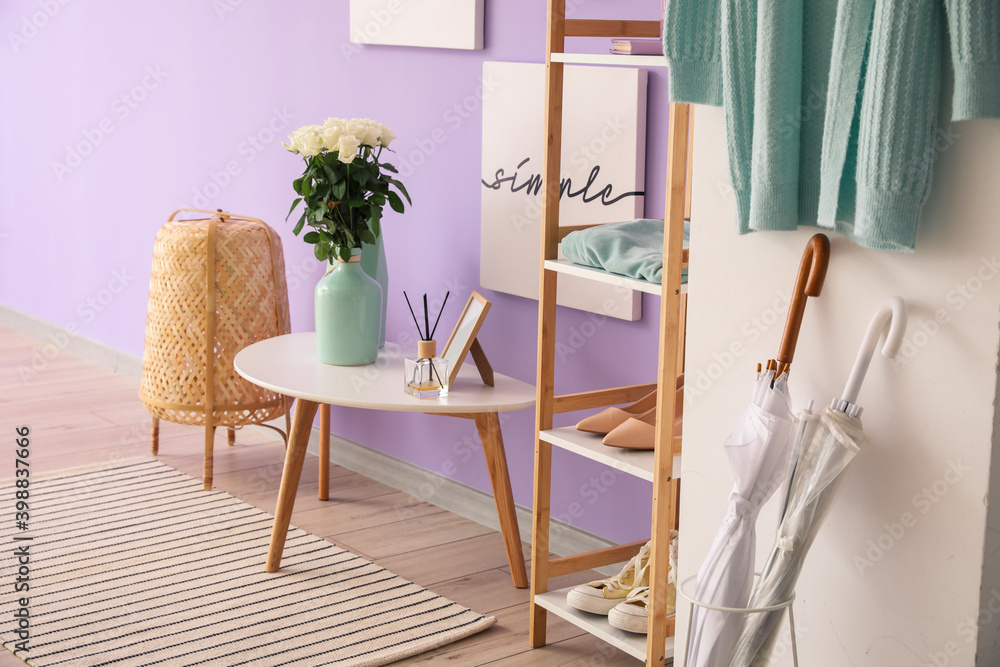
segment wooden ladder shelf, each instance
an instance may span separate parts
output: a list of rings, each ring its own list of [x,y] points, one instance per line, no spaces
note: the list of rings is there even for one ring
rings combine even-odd
[[[682,248],[684,221],[689,218],[690,182],[689,142],[692,109],[686,104],[670,103],[666,196],[663,281],[659,291],[661,298],[657,384],[636,385],[558,396],[554,392],[556,312],[556,292],[559,267],[550,261],[558,258],[558,245],[567,228],[559,225],[560,156],[562,145],[564,61],[571,60],[564,55],[565,37],[659,37],[659,21],[586,20],[565,18],[565,0],[549,0],[546,63],[545,126],[541,255],[539,312],[533,536],[529,641],[532,648],[545,645],[547,612],[554,612],[637,657],[642,653],[642,635],[628,638],[596,616],[592,628],[564,604],[565,592],[548,592],[550,578],[627,560],[636,554],[644,541],[560,558],[549,557],[550,506],[553,444],[560,446],[652,481],[652,542],[649,603],[650,621],[644,650],[646,666],[663,665],[672,655],[673,618],[667,615],[667,583],[670,531],[677,526],[679,479],[674,474],[674,458],[680,454],[680,438],[673,437],[675,380],[683,371],[686,295],[682,295],[682,270],[687,264],[687,251]],[[650,461],[636,470],[619,455],[601,451],[599,442],[593,449],[570,429],[553,429],[554,414],[607,406],[635,400],[657,387],[656,446]]]

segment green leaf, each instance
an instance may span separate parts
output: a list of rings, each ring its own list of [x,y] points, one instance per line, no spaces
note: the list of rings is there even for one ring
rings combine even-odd
[[[316,244],[314,247],[314,254],[317,259],[321,261],[326,261],[329,256],[329,247],[325,245],[321,244]]]
[[[405,188],[402,183],[395,179],[389,179],[390,183],[396,187],[404,196],[408,202],[412,205],[412,201]]]
[[[301,189],[300,194],[308,198],[312,193],[313,187],[311,180],[304,178],[301,182]]]
[[[331,185],[335,183],[340,180],[338,175],[333,168],[326,164],[323,165],[323,170],[325,174]]]
[[[360,232],[360,237],[363,243],[374,245],[377,240],[375,236],[370,229],[365,229]]]
[[[325,212],[323,208],[317,208],[313,213],[313,219],[317,222],[322,221],[324,216]]]
[[[304,235],[303,240],[308,243],[314,244],[319,242],[321,238],[320,234],[315,231],[311,231]]]
[[[342,200],[346,193],[347,185],[346,181],[342,180],[334,184],[331,189],[333,197],[338,200]]]
[[[404,206],[401,200],[398,195],[394,192],[390,191],[388,195],[390,205],[393,210],[399,213],[404,213]]]
[[[294,200],[291,206],[287,215],[286,216],[286,222],[294,210],[302,200],[302,198],[300,197]]]
[[[304,211],[300,217],[293,230],[293,234],[298,235],[301,231],[305,223],[307,217],[308,211]]]
[[[303,176],[299,178],[294,180],[293,183],[293,188],[297,194],[302,194],[301,189],[301,184],[303,180]]]
[[[351,256],[350,249],[346,246],[341,246],[339,250],[339,255],[341,259],[345,261],[349,261]]]

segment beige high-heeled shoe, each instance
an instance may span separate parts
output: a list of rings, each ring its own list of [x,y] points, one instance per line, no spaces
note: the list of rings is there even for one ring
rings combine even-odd
[[[655,410],[657,393],[655,390],[625,408],[611,407],[583,419],[576,425],[577,429],[586,432],[600,434],[608,434],[632,418],[641,418],[651,409]],[[682,373],[676,380],[675,387],[680,390],[683,386],[684,377]]]
[[[656,408],[654,407],[638,417],[630,418],[605,436],[602,442],[608,446],[631,449],[650,450],[655,449],[655,434]],[[675,418],[673,434],[675,438],[682,434],[683,386],[675,390]]]
[[[655,408],[637,418],[631,418],[603,438],[603,445],[621,448],[643,450],[653,450],[655,446]],[[682,419],[678,417],[675,421],[674,437],[680,436],[682,429]]]
[[[604,435],[609,433],[630,419],[642,416],[651,409],[655,409],[657,392],[655,390],[625,408],[611,407],[583,419],[576,426],[577,430]]]

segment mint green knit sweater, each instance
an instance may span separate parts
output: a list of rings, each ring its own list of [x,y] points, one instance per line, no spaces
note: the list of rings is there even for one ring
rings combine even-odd
[[[666,0],[664,44],[670,67],[671,100],[724,106],[729,147],[729,158],[740,232],[795,229],[800,224],[840,230],[861,245],[879,249],[913,250],[921,211],[928,196],[935,157],[952,145],[951,135],[938,127],[944,62],[949,61],[954,74],[951,119],[1000,118],[1000,0]]]

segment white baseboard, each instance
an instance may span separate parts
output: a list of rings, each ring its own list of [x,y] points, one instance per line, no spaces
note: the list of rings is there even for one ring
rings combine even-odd
[[[137,382],[141,380],[142,362],[140,357],[120,351],[101,342],[78,333],[72,333],[66,329],[4,304],[0,304],[0,326],[5,326],[37,339],[41,341],[36,349],[37,362],[42,365],[59,354],[66,352]]]
[[[339,465],[495,530],[500,530],[493,495],[468,485],[372,448],[333,434],[331,438],[331,461]],[[16,330],[39,340],[38,353],[44,357],[52,354],[52,345],[59,353],[67,352],[137,382],[141,380],[142,358],[115,349],[101,342],[82,335],[69,333],[63,328],[4,304],[0,304],[0,325]],[[550,551],[560,555],[574,554],[614,545],[612,541],[553,518],[550,525]],[[531,543],[532,514],[530,509],[518,505],[516,509],[522,541]],[[314,427],[310,436],[309,451],[318,455],[319,430]],[[271,423],[284,430],[284,418]],[[617,568],[611,567],[600,570],[610,574],[617,573]]]

